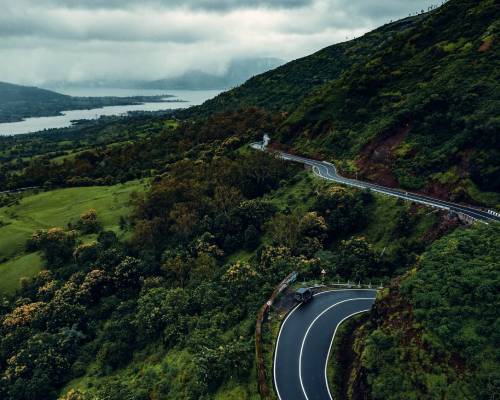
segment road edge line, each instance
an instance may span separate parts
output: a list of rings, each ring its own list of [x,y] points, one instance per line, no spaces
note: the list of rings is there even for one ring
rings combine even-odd
[[[299,379],[302,390],[306,400],[309,400],[303,384],[302,375],[302,357],[304,345],[308,335],[312,327],[318,319],[331,309],[340,304],[352,301],[363,300],[371,300],[375,301],[377,297],[370,297],[368,298],[358,298],[346,299],[329,306],[320,313],[314,319],[310,324],[307,329],[301,344],[301,347],[299,355]]]
[[[368,312],[372,309],[368,309],[366,310],[362,310],[351,314],[346,317],[340,321],[337,325],[335,329],[332,337],[327,355],[325,366],[324,375],[325,377],[325,381],[330,399],[333,400],[333,397],[330,390],[327,373],[328,363],[330,357],[333,344],[336,333],[341,324],[346,320],[354,316],[355,315],[367,312]]]
[[[280,327],[280,328],[277,339],[276,340],[276,345],[274,346],[273,365],[273,381],[277,396],[279,400],[283,400],[280,395],[276,379],[276,358],[277,358],[279,342],[283,328],[285,325],[290,316],[303,304],[299,303],[293,307],[287,314],[285,318]]]

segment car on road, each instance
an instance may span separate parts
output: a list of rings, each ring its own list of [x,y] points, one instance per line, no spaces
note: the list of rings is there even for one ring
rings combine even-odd
[[[294,299],[298,302],[303,303],[307,303],[313,299],[313,294],[311,289],[309,288],[300,288],[295,291]]]

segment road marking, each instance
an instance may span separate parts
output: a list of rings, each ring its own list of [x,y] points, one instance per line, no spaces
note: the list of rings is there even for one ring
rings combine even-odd
[[[277,359],[279,343],[282,331],[287,321],[290,317],[303,303],[299,303],[289,312],[282,324],[280,328],[275,348],[273,367],[274,383],[277,395],[279,400],[283,400],[282,399],[279,392],[278,385],[276,377],[276,359]]]
[[[325,378],[325,382],[328,392],[330,399],[333,400],[333,397],[330,390],[328,382],[327,370],[328,366],[328,362],[330,357],[331,351],[336,333],[340,325],[346,320],[350,318],[355,315],[366,312],[370,312],[370,309],[365,309],[367,310],[362,310],[351,314],[346,317],[340,321],[337,325],[335,329],[331,340],[329,349],[327,354],[327,358],[326,358],[324,374]]]
[[[283,159],[302,163],[311,166],[315,174],[321,178],[337,182],[343,184],[364,189],[369,189],[375,192],[399,198],[433,207],[455,212],[460,213],[474,220],[487,224],[487,221],[500,221],[500,213],[483,212],[470,207],[457,204],[436,199],[427,196],[411,193],[404,194],[392,189],[369,183],[341,177],[338,173],[334,165],[325,161],[318,161],[292,155],[282,152],[277,152]],[[263,150],[259,145],[260,141],[250,144],[251,148]],[[327,175],[324,175],[320,167],[324,167]],[[334,174],[331,173],[327,165],[333,168]]]
[[[315,318],[308,327],[302,342],[300,351],[299,356],[299,377],[301,388],[306,399],[309,400],[303,383],[302,374],[302,358],[304,345],[308,335],[312,327],[316,322],[319,318],[331,309],[340,304],[352,301],[363,300],[375,300],[374,296],[369,298],[356,298],[343,300],[332,305],[328,307],[315,317]]]
[[[303,303],[299,303],[290,311],[281,325],[276,343],[274,352],[273,369],[273,380],[277,395],[279,400],[283,400],[279,392],[277,379],[276,368],[276,361],[278,353],[278,350],[281,334],[287,321],[291,316]],[[355,288],[351,289],[333,289],[314,294],[314,297],[327,293],[345,291],[372,291],[377,292],[377,289],[360,289]]]

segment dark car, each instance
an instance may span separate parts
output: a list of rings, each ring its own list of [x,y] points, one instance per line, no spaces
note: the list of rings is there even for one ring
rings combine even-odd
[[[294,297],[296,301],[303,303],[307,303],[313,299],[313,294],[311,289],[309,288],[300,288],[296,290]]]

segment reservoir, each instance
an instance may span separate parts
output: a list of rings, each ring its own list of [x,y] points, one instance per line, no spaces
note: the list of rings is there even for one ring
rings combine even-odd
[[[184,108],[201,104],[219,94],[219,90],[201,90],[197,91],[185,90],[159,90],[109,89],[99,88],[97,89],[80,89],[58,90],[59,93],[75,96],[86,96],[91,97],[114,96],[120,97],[139,96],[150,96],[165,95],[176,96],[165,98],[165,102],[151,102],[133,105],[110,106],[86,110],[74,110],[62,111],[61,115],[46,117],[40,117],[28,118],[22,121],[6,123],[0,123],[0,135],[11,135],[38,132],[46,129],[63,128],[71,126],[73,121],[87,119],[87,120],[96,119],[102,116],[108,116],[125,115],[129,112],[138,111],[159,111]]]

